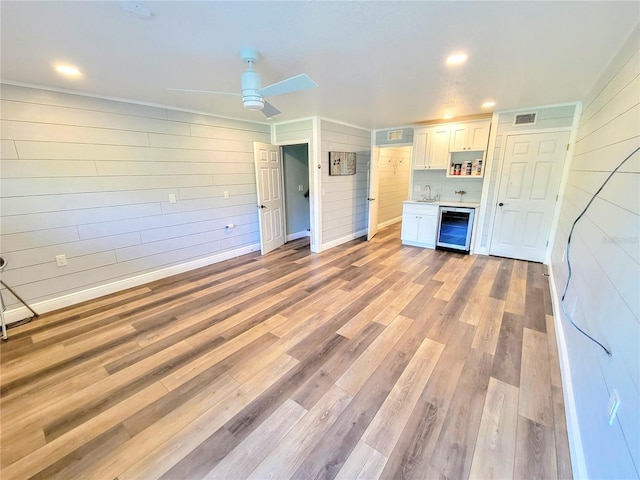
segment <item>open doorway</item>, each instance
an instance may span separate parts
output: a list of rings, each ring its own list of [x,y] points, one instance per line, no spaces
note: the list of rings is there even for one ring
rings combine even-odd
[[[407,200],[410,189],[412,146],[383,146],[373,148],[370,174],[369,217],[369,240],[378,229],[401,221],[402,215],[403,201]]]
[[[307,144],[297,144],[293,145],[285,145],[281,147],[283,163],[285,210],[285,224],[286,242],[310,236],[309,168],[309,153]]]

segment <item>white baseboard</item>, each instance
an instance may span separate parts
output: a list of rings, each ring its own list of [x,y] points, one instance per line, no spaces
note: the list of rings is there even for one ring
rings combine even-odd
[[[574,392],[572,384],[571,368],[568,355],[560,305],[560,298],[557,291],[554,278],[553,270],[549,264],[549,280],[556,333],[557,344],[560,361],[562,383],[569,444],[574,478],[588,478],[588,476],[581,439],[579,423],[576,411],[576,404]]]
[[[157,280],[233,258],[256,251],[260,251],[260,244],[254,244],[244,247],[227,251],[181,264],[168,267],[95,287],[39,302],[30,305],[38,314],[42,314],[70,306],[130,288],[139,286]],[[24,305],[4,312],[5,321],[9,324],[31,317],[31,313]]]
[[[398,216],[398,217],[392,219],[378,224],[377,227],[379,229],[389,226],[396,223],[401,222],[402,218],[402,216]]]
[[[368,231],[366,229],[334,240],[322,244],[320,250],[320,251],[324,251],[334,247],[350,241],[367,235]]]
[[[286,239],[287,242],[295,240],[306,237],[310,237],[310,231],[306,230],[305,230],[291,234],[287,234]]]

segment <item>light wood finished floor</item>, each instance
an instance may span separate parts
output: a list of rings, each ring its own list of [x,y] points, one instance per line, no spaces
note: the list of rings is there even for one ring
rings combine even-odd
[[[305,240],[298,240],[264,257],[249,255],[45,315],[29,324],[10,330],[10,340],[1,345],[1,476],[3,480],[37,478],[85,479],[318,478],[363,479],[444,478],[571,478],[562,391],[547,279],[543,265],[483,256],[472,256],[401,246],[398,225],[384,229],[370,244],[359,239],[321,254],[310,254]]]

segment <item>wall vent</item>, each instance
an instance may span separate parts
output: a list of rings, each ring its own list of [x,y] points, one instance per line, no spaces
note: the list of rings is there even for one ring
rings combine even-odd
[[[516,114],[514,120],[514,125],[531,125],[536,123],[537,116],[537,112],[531,112],[533,113]]]

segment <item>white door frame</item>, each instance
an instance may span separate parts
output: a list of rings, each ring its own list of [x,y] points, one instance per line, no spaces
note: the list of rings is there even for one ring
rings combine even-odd
[[[317,185],[315,176],[319,177],[318,173],[314,167],[314,163],[311,148],[312,143],[311,139],[307,138],[272,143],[282,148],[282,146],[307,144],[309,183],[310,224],[310,248],[312,252],[320,252],[316,249],[319,244],[319,235],[320,231],[319,224],[319,210],[320,200],[319,178]]]
[[[371,151],[369,171],[369,189],[367,198],[368,216],[367,239],[369,241],[374,237],[378,229],[378,202],[379,192],[379,171],[380,147],[376,146],[373,146]],[[372,213],[375,205],[375,219],[373,218]],[[374,175],[374,169],[376,169],[376,175]]]
[[[560,127],[558,128],[536,129],[531,129],[519,131],[510,131],[503,134],[500,150],[499,166],[496,179],[493,202],[489,207],[491,212],[488,232],[487,255],[491,250],[491,245],[493,238],[494,227],[497,211],[498,195],[503,172],[507,141],[510,136],[538,134],[569,132],[569,151],[566,152],[564,162],[562,175],[558,192],[558,201],[556,201],[549,233],[549,241],[546,250],[544,264],[549,263],[550,254],[553,246],[553,239],[556,233],[561,203],[560,194],[564,192],[570,159],[571,146],[573,145],[573,127]],[[485,168],[486,173],[488,164]]]
[[[411,147],[411,151],[409,159],[409,169],[410,171],[407,189],[407,199],[411,199],[412,191],[414,169],[413,168],[413,156],[414,144],[405,142],[394,144],[382,144],[380,145],[376,144],[376,133],[380,130],[371,130],[371,162],[373,161],[374,153],[378,155],[378,160],[382,149]],[[371,234],[367,227],[367,236],[370,240]],[[380,193],[379,186],[379,174],[378,177],[378,198]],[[371,175],[372,164],[370,164],[369,171],[369,175]]]

